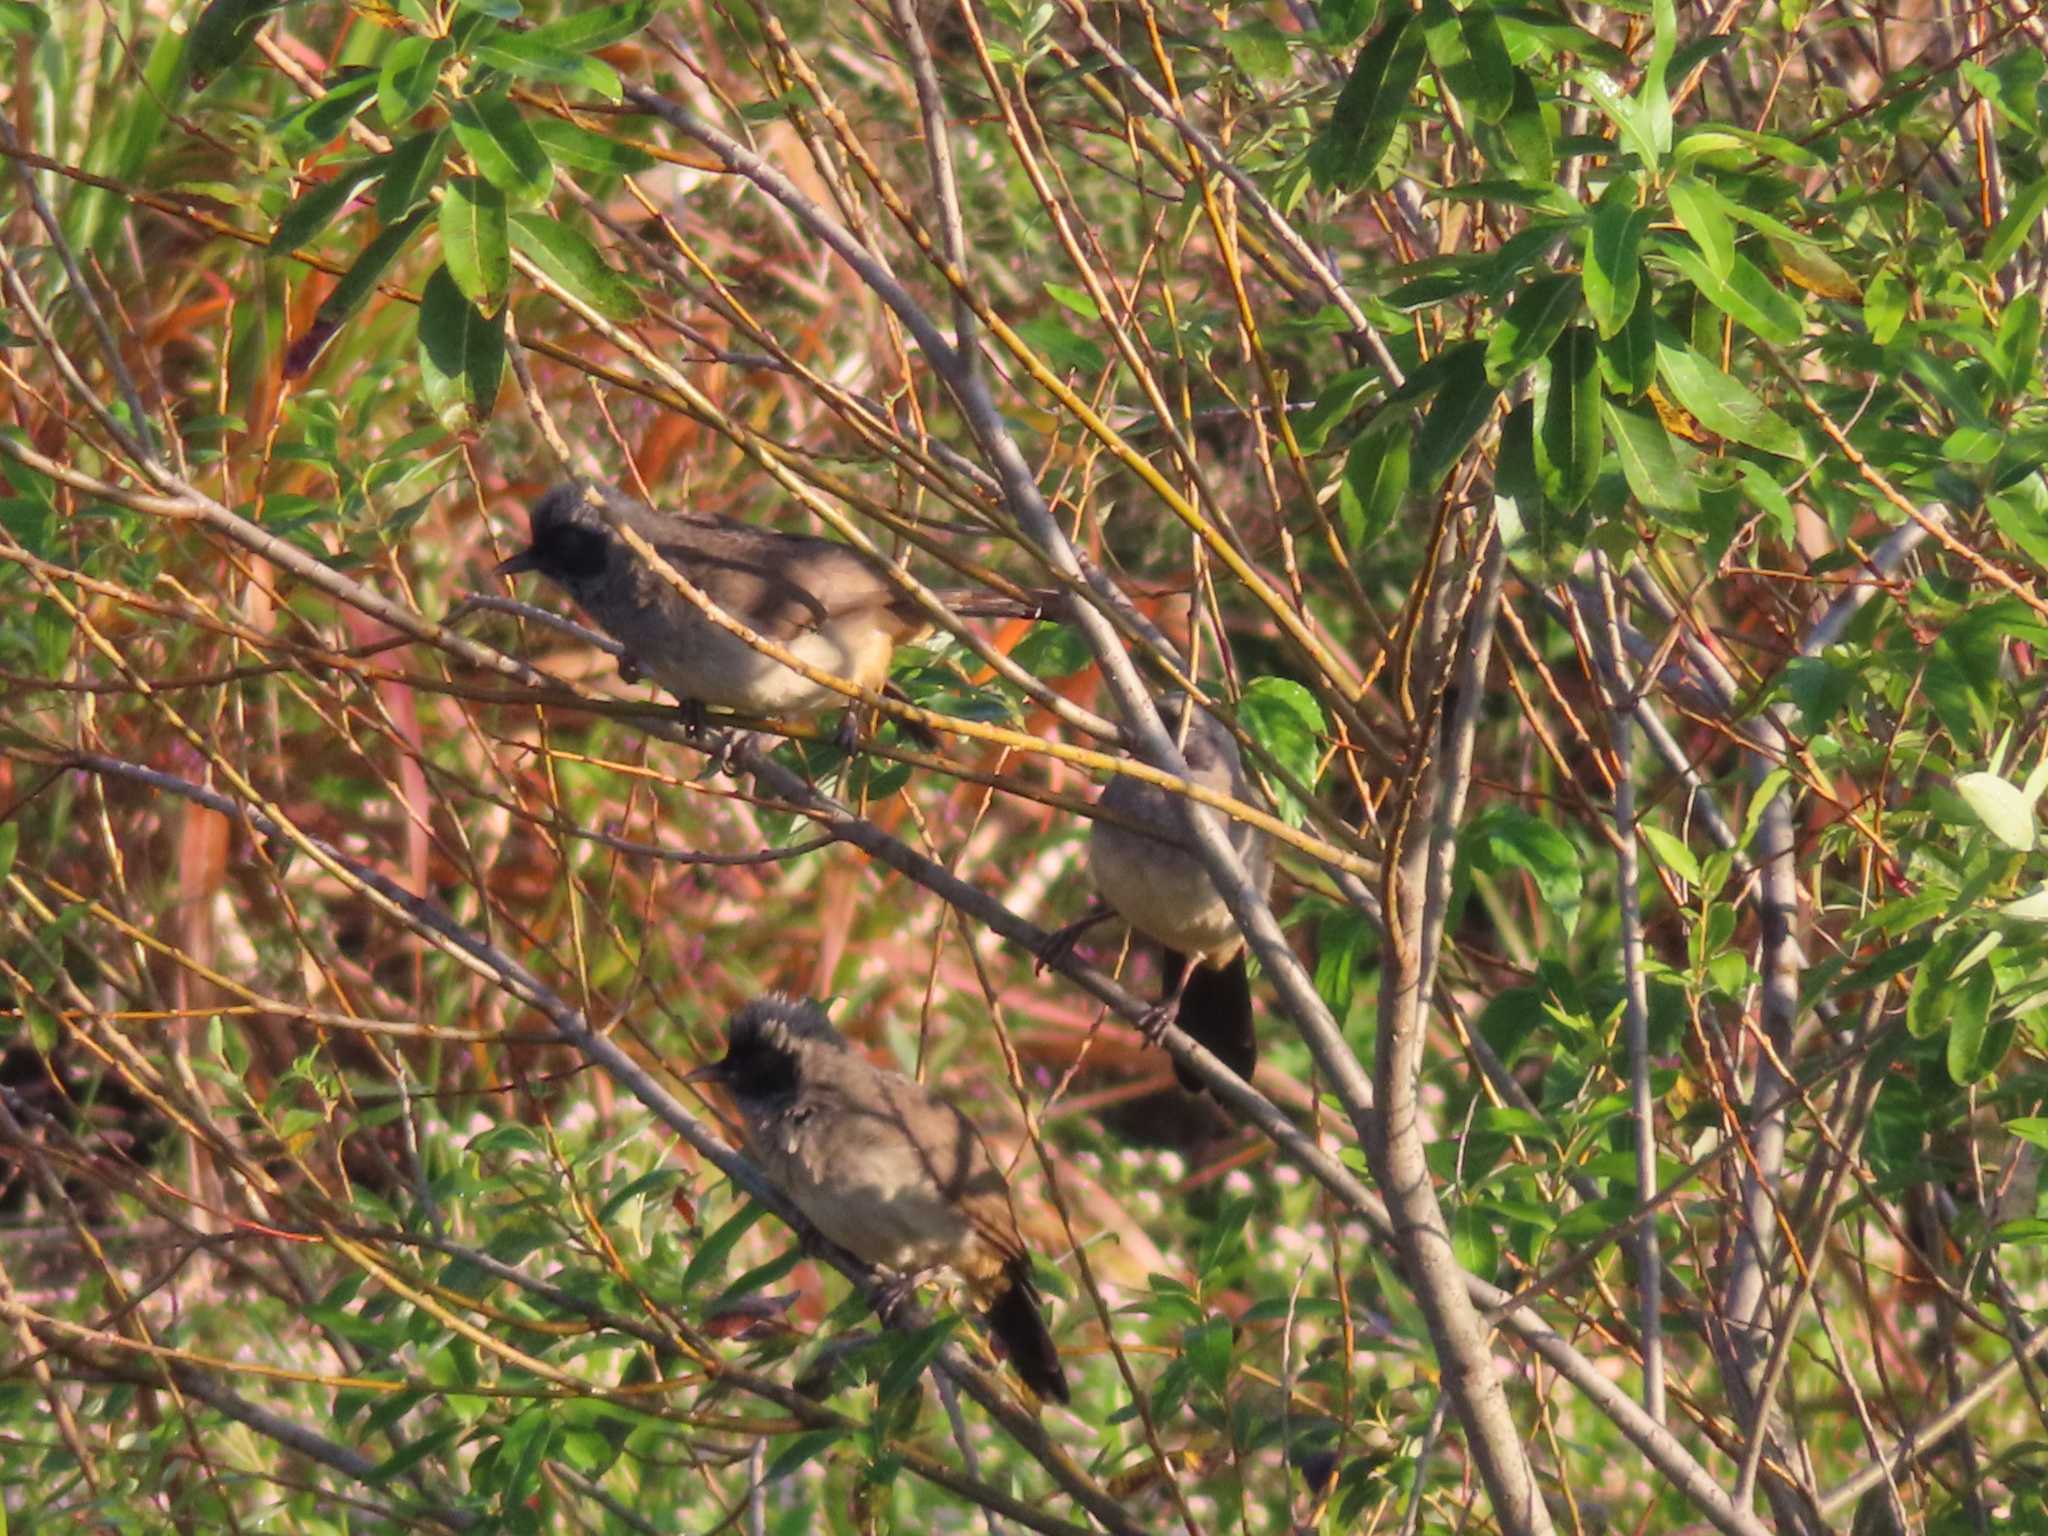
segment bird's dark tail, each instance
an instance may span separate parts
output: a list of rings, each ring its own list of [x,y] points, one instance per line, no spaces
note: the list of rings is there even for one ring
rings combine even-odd
[[[1003,1289],[987,1307],[986,1316],[990,1328],[1026,1385],[1039,1397],[1052,1399],[1064,1404],[1070,1400],[1069,1388],[1054,1341],[1042,1315],[1040,1300],[1031,1278],[1028,1258],[1013,1259],[1003,1270]]]
[[[1257,1052],[1252,1000],[1243,951],[1221,968],[1211,968],[1197,959],[1181,985],[1175,1023],[1242,1078],[1249,1081],[1256,1066]],[[1204,1085],[1198,1077],[1176,1062],[1176,1075],[1184,1088],[1199,1093]],[[1179,956],[1169,953],[1166,967],[1169,977],[1177,975]]]
[[[1053,619],[1058,617],[1064,608],[1064,595],[1056,590],[1025,590],[1020,598],[982,589],[941,591],[935,594],[950,610],[961,617]]]

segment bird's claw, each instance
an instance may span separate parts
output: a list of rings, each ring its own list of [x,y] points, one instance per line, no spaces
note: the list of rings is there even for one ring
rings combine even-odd
[[[1149,1006],[1136,1022],[1136,1028],[1145,1042],[1150,1046],[1163,1048],[1165,1029],[1174,1022],[1176,1010],[1166,1001]]]

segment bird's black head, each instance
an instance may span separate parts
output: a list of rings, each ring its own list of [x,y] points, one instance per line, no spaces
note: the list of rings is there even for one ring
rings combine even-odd
[[[773,993],[757,998],[740,1009],[729,1022],[726,1056],[703,1070],[718,1079],[742,1105],[765,1105],[785,1100],[795,1095],[801,1080],[801,1042],[813,1041],[844,1050],[846,1044],[817,1003]]]
[[[499,575],[534,571],[562,585],[594,579],[605,571],[613,536],[596,502],[597,489],[584,481],[571,481],[550,489],[534,506],[531,514],[529,547],[497,565]]]

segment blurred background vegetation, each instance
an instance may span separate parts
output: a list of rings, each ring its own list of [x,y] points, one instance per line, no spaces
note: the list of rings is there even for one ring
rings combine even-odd
[[[0,1033],[0,1507],[15,1530],[1522,1530],[1489,1502],[1402,1257],[1333,1188],[1212,1097],[1186,1095],[1128,1018],[841,835],[814,804],[678,746],[654,688],[516,604],[488,569],[524,541],[526,504],[567,472],[597,473],[659,504],[874,540],[938,586],[963,562],[1028,587],[1075,585],[1000,473],[1012,445],[1068,539],[1234,721],[1287,828],[1273,908],[1357,1062],[1375,1059],[1388,815],[1470,744],[1470,796],[1442,831],[1444,943],[1421,1071],[1431,1170],[1459,1266],[1532,1305],[1626,1395],[1641,1397],[1646,1330],[1667,1381],[1651,1410],[1731,1502],[1717,1514],[1508,1331],[1490,1343],[1552,1524],[1569,1531],[2046,1529],[2038,1146],[2048,1145],[2048,866],[2039,847],[2048,512],[2042,349],[2048,40],[2037,5],[1333,0],[1236,4],[583,0],[0,0]],[[666,1084],[716,1051],[728,1011],[767,987],[821,997],[863,1048],[951,1093],[1009,1166],[1077,1396],[1033,1431],[924,1368],[971,1327],[893,1332],[707,1160],[717,1109],[693,1145],[575,1033],[583,1021]],[[897,681],[954,728],[934,761],[891,728],[855,759],[800,725],[774,762],[1042,930],[1084,910],[1088,736],[945,636],[899,655]],[[1261,1092],[1341,1166],[1365,1171],[1359,1129],[1265,980]],[[1068,702],[1115,714],[1077,631],[1016,620],[977,633]],[[966,353],[993,410],[962,407]]]

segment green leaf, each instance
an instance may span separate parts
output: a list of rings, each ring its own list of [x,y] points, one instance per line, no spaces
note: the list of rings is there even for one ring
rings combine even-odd
[[[1405,409],[1386,410],[1354,440],[1347,456],[1338,498],[1340,523],[1348,546],[1354,554],[1374,544],[1394,525],[1408,490],[1411,460],[1409,414]]]
[[[1566,512],[1577,507],[1589,496],[1600,472],[1602,437],[1596,339],[1591,327],[1573,326],[1561,334],[1549,353],[1549,378],[1542,404],[1542,416],[1536,440],[1536,462],[1546,496]]]
[[[1601,70],[1586,68],[1575,71],[1575,77],[1607,118],[1615,125],[1622,147],[1637,158],[1645,170],[1654,172],[1659,164],[1659,152],[1654,137],[1654,126],[1638,102],[1623,96],[1616,81]]]
[[[1108,365],[1107,355],[1097,343],[1082,335],[1055,315],[1048,314],[1034,317],[1015,325],[1016,332],[1050,363],[1055,372],[1100,375]]]
[[[284,0],[210,0],[187,34],[186,73],[194,89],[203,89],[204,85],[237,62],[250,45],[270,14],[280,8]],[[22,13],[34,14],[32,7],[11,5],[0,11],[0,31],[39,37],[40,31],[31,31],[18,22],[10,23],[8,18]]]
[[[1605,420],[1631,493],[1644,506],[1679,512],[1696,512],[1700,505],[1697,483],[1679,464],[1671,437],[1653,410],[1629,406],[1608,398],[1602,402]]]
[[[429,130],[406,139],[393,149],[379,187],[376,207],[379,220],[388,224],[402,217],[426,200],[431,184],[445,157],[447,136],[439,130]]]
[[[1382,378],[1376,368],[1359,368],[1340,373],[1325,385],[1312,408],[1300,415],[1295,424],[1296,438],[1305,451],[1314,452],[1322,448],[1332,428],[1349,416],[1363,398]]]
[[[317,99],[295,110],[279,122],[276,129],[286,153],[293,156],[303,155],[327,144],[338,136],[369,101],[377,86],[377,75],[366,71],[346,79]]]
[[[1524,288],[1493,331],[1486,348],[1485,369],[1489,383],[1504,385],[1544,356],[1578,308],[1580,281],[1573,273],[1540,275]]]
[[[485,318],[463,294],[443,264],[431,275],[422,293],[418,319],[418,349],[424,393],[437,414],[446,424],[450,409],[459,406],[471,422],[479,423],[488,418],[499,390],[506,356],[502,320]]]
[[[2048,210],[2048,174],[2028,185],[2010,200],[2007,211],[1987,239],[1980,256],[1985,267],[1995,273],[2004,267],[2028,236],[2034,225]]]
[[[1954,788],[1983,826],[2006,847],[2022,852],[2032,851],[2037,841],[2034,799],[1995,773],[1973,772],[1955,776]]]
[[[629,322],[642,312],[639,297],[625,277],[606,262],[593,244],[578,231],[551,215],[523,213],[511,217],[510,232],[513,244],[570,295],[617,324]]]
[[[289,347],[282,369],[287,378],[302,376],[354,312],[369,298],[379,280],[423,225],[430,209],[422,207],[396,224],[387,227],[369,243],[320,306],[309,329]]]
[[[1635,206],[1633,178],[1623,178],[1611,183],[1597,207],[1587,245],[1583,285],[1588,308],[1603,339],[1614,336],[1628,320],[1636,304],[1641,283],[1640,246],[1649,221],[1647,212]]]
[[[543,202],[552,185],[553,169],[543,148],[513,103],[499,94],[466,98],[455,105],[450,121],[458,140],[482,177],[506,195],[509,204],[523,208]]]
[[[1243,73],[1256,80],[1272,82],[1286,79],[1291,69],[1288,37],[1269,21],[1236,22],[1224,33],[1222,41],[1232,60]]]
[[[2025,395],[2041,365],[2043,314],[2040,294],[2030,290],[2019,295],[2007,305],[1993,341],[2001,382],[2007,399],[2017,399]]]
[[[1516,69],[1512,105],[1500,126],[1503,141],[1523,181],[1546,187],[1553,185],[1556,169],[1555,145],[1532,82],[1526,71]]]
[[[1600,342],[1600,365],[1604,384],[1608,394],[1632,400],[1640,398],[1649,388],[1655,378],[1655,326],[1654,290],[1649,284],[1639,286],[1637,301],[1627,320],[1614,336]]]
[[[1432,494],[1488,419],[1501,392],[1486,379],[1484,347],[1475,342],[1462,343],[1442,354],[1441,381],[1421,428],[1411,464],[1410,489],[1420,497]]]
[[[1865,324],[1873,341],[1881,345],[1888,344],[1898,333],[1908,313],[1909,294],[1905,284],[1895,271],[1888,267],[1879,270],[1865,288],[1863,311]]]
[[[657,8],[654,0],[619,0],[619,3],[594,6],[581,6],[572,14],[532,29],[529,36],[546,47],[574,53],[589,53],[634,35],[649,23]]]
[[[768,1461],[763,1480],[772,1483],[793,1473],[847,1435],[848,1431],[841,1429],[826,1429],[801,1432],[783,1439],[779,1447]]]
[[[0,880],[4,880],[11,871],[17,854],[19,835],[19,824],[12,822],[0,823]]]
[[[1584,884],[1577,849],[1559,829],[1504,801],[1488,805],[1472,818],[1459,842],[1458,860],[1486,874],[1517,867],[1530,875],[1543,902],[1557,918],[1566,935],[1575,927]]]
[[[550,46],[539,36],[539,30],[524,33],[498,28],[479,37],[473,47],[474,56],[481,63],[514,77],[584,91],[617,103],[622,97],[622,87],[617,73],[601,60]]]
[[[1701,873],[1698,861],[1684,842],[1655,826],[1643,822],[1636,830],[1653,850],[1659,862],[1690,884],[1697,887],[1701,882]]]
[[[1798,343],[1804,333],[1804,317],[1799,304],[1777,288],[1753,263],[1739,253],[1732,256],[1730,273],[1725,279],[1714,272],[1700,251],[1683,242],[1659,238],[1652,247],[1655,254],[1678,268],[1710,303],[1767,341],[1787,347]]]
[[[531,121],[530,128],[553,163],[573,171],[591,174],[628,174],[643,171],[657,163],[655,157],[634,145],[558,118],[542,116]]]
[[[269,243],[269,251],[276,256],[288,254],[307,244],[326,229],[362,182],[387,171],[391,163],[391,156],[378,156],[346,164],[332,178],[308,187],[281,215]]]
[[[1966,976],[1950,997],[1951,1014],[1945,1061],[1952,1081],[1963,1087],[1979,1081],[1995,1070],[2011,1045],[2014,1029],[2010,1017],[1994,1021],[1990,1013],[1995,990],[1995,976],[1989,967],[1982,967]]]
[[[1199,1381],[1221,1398],[1227,1393],[1233,1349],[1233,1323],[1227,1318],[1213,1318],[1196,1327],[1185,1330],[1182,1336],[1182,1353]]]
[[[733,1251],[742,1236],[766,1214],[764,1208],[748,1199],[740,1209],[700,1242],[686,1267],[679,1283],[679,1289],[684,1296],[689,1296],[708,1280],[722,1275]]]
[[[1675,0],[1652,0],[1653,46],[1638,89],[1638,107],[1653,147],[1660,157],[1669,153],[1672,145],[1673,121],[1666,74],[1677,46],[1678,30]]]
[[[1315,786],[1324,751],[1326,725],[1319,705],[1308,688],[1292,680],[1275,677],[1257,677],[1248,682],[1238,704],[1239,720],[1248,736],[1266,750],[1283,767],[1304,785]],[[1300,825],[1306,813],[1297,799],[1283,784],[1272,784],[1281,816],[1292,825]]]
[[[1424,57],[1424,42],[1413,13],[1402,8],[1392,15],[1359,54],[1349,78],[1334,107],[1331,120],[1308,150],[1309,171],[1320,186],[1347,189],[1361,184],[1375,172],[1393,141],[1395,131],[1420,73]]]
[[[49,15],[40,5],[27,3],[27,0],[0,0],[0,35],[27,39],[32,42],[38,41],[49,30]],[[282,0],[257,0],[257,4],[274,5]],[[0,1526],[0,1536],[5,1536],[4,1526]]]
[[[1064,678],[1079,673],[1095,659],[1085,639],[1075,627],[1062,623],[1042,623],[1034,626],[1019,642],[1011,654],[1018,666],[1042,680]]]
[[[1766,452],[1789,458],[1801,457],[1803,449],[1797,434],[1754,395],[1682,342],[1660,338],[1656,348],[1658,371],[1677,402],[1694,415],[1707,430]]]
[[[1471,64],[1454,83],[1478,120],[1494,124],[1503,123],[1515,104],[1517,78],[1499,21],[1486,0],[1474,0],[1458,16]]]
[[[1430,60],[1442,75],[1451,93],[1480,121],[1496,124],[1505,118],[1514,101],[1514,71],[1497,19],[1483,2],[1460,14],[1447,0],[1424,0],[1421,10],[1423,33]]]
[[[465,296],[488,314],[501,308],[510,277],[508,222],[504,196],[497,188],[474,177],[459,177],[450,183],[440,206],[439,231],[446,267]]]
[[[1735,252],[1734,226],[1725,209],[1726,199],[1711,183],[1688,175],[1678,175],[1666,188],[1673,212],[1686,232],[1698,246],[1709,269],[1724,281],[1732,274]]]
[[[432,100],[442,70],[453,53],[453,44],[446,39],[434,39],[413,35],[400,38],[387,52],[377,78],[378,114],[387,127],[396,130],[410,123]]]

